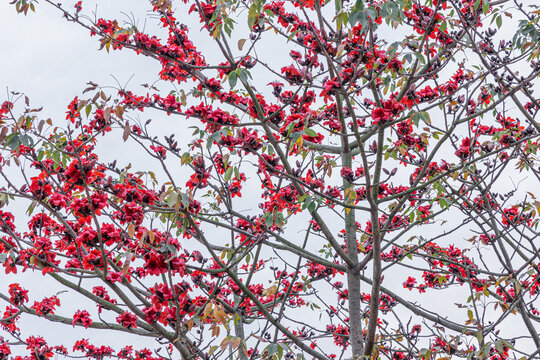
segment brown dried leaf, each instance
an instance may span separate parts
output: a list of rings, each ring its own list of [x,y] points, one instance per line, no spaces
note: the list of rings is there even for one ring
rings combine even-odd
[[[227,321],[227,314],[226,314],[222,305],[217,305],[213,310],[213,315],[216,320],[222,323],[226,323]]]
[[[2,142],[7,136],[8,128],[6,127],[2,127],[2,129],[0,131],[0,142]]]
[[[239,337],[234,337],[230,339],[230,344],[233,349],[236,349],[240,346],[241,340]]]
[[[263,291],[263,296],[268,296],[276,293],[277,291],[277,286],[275,285],[273,285],[268,288],[264,290]]]
[[[210,302],[208,302],[205,307],[204,311],[203,312],[203,316],[206,317],[207,317],[212,311],[213,304]]]
[[[148,236],[148,231],[144,231],[139,241],[139,245],[143,245],[145,241]]]
[[[131,132],[131,128],[129,124],[130,123],[126,123],[123,133],[123,138],[122,136],[124,143],[128,139]]]
[[[341,56],[342,53],[345,48],[345,44],[342,44],[338,46],[337,51],[337,55],[338,57]]]
[[[25,120],[25,117],[21,116],[18,120],[16,124],[16,129],[17,129],[21,128]]]
[[[226,337],[221,343],[220,346],[222,351],[224,351],[227,347],[230,341],[230,337]]]
[[[126,260],[122,268],[122,277],[125,277],[129,270],[130,264],[131,261],[133,257],[133,253],[132,252],[128,252],[126,255]]]
[[[116,115],[119,119],[123,120],[123,118],[124,108],[122,106],[118,105],[115,110],[116,111],[114,111]]]
[[[85,93],[89,91],[95,90],[97,87],[99,85],[92,82],[90,82],[86,84],[92,85],[84,90],[83,89],[83,93]]]
[[[238,42],[238,48],[241,52],[246,41],[246,39],[240,39]]]
[[[134,238],[133,237],[135,233],[135,226],[131,222],[128,226],[128,235],[130,238]]]
[[[171,189],[167,189],[169,190],[163,192],[159,197],[159,199],[162,203],[164,200],[167,196],[168,195],[172,192]]]
[[[109,107],[105,109],[104,114],[104,119],[107,121],[109,121],[111,117],[112,109],[112,107]]]

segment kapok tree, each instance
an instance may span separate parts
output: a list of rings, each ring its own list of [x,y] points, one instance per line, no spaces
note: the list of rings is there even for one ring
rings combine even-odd
[[[80,2],[66,7],[47,0],[46,4],[57,8],[66,20],[89,30],[104,51],[131,51],[160,63],[156,85],[108,90],[95,83],[69,101],[65,119],[44,120],[20,93],[12,92],[0,109],[1,174],[0,255],[3,271],[0,297],[5,304],[1,325],[0,358],[44,360],[60,355],[101,359],[342,359],[346,358],[421,359],[538,359],[540,349],[538,299],[540,281],[538,231],[538,100],[533,93],[540,70],[538,9],[509,0],[285,1],[153,0],[150,5],[163,30],[155,35],[113,19],[92,18]],[[64,344],[50,344],[46,334],[33,332],[32,316],[60,324],[75,337]],[[32,282],[23,283],[19,274],[32,271],[59,283],[46,298],[33,296]],[[86,339],[85,328],[99,329],[109,336],[118,331],[133,335],[131,345],[107,343],[104,337]],[[14,1],[19,14],[35,9],[36,0]],[[111,142],[131,154],[129,161],[114,158]],[[137,346],[140,337],[157,340],[155,348]],[[82,305],[75,313],[63,310],[66,303]]]

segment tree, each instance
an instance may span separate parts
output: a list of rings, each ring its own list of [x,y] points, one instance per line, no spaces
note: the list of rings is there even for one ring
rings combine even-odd
[[[1,320],[0,360],[27,350],[27,359],[49,359],[56,355],[132,359],[331,359],[335,358],[430,359],[538,359],[540,350],[538,299],[540,285],[537,184],[540,179],[537,112],[540,106],[533,92],[540,73],[538,7],[507,0],[292,1],[151,1],[151,9],[162,29],[147,34],[132,23],[89,16],[80,1],[72,7],[46,0],[42,3],[57,8],[66,20],[89,30],[104,51],[132,51],[160,62],[159,82],[144,89],[118,86],[115,90],[92,83],[69,103],[66,119],[43,120],[24,95],[12,91],[0,109],[1,174],[0,259],[5,272],[0,297],[7,307]],[[49,344],[45,336],[24,325],[34,316],[75,329],[80,340],[69,344]],[[46,298],[33,298],[31,282],[24,285],[18,275],[31,270],[59,283]],[[133,344],[113,348],[103,344],[105,338],[85,339],[85,328],[132,334]],[[131,163],[122,163],[111,154],[109,138],[134,155]],[[36,0],[13,1],[18,13],[36,10]],[[156,349],[138,347],[137,338],[157,339]],[[66,302],[82,304],[74,314],[62,310]],[[173,124],[182,130],[157,136]],[[141,122],[139,110],[153,119]]]

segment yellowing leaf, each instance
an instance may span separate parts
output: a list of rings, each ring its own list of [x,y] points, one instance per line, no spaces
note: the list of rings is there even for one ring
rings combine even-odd
[[[131,261],[134,256],[132,252],[130,250],[126,255],[126,260],[122,268],[122,277],[125,277],[129,270],[130,264]]]
[[[133,238],[133,237],[135,233],[135,226],[131,222],[128,226],[128,236],[129,238]]]
[[[246,39],[240,39],[238,42],[238,48],[241,52],[246,41]]]
[[[263,296],[268,296],[276,293],[277,291],[277,287],[278,286],[274,285],[264,290],[263,291]]]
[[[214,307],[213,311],[213,315],[216,320],[222,323],[226,323],[228,319],[228,317],[226,313],[225,312],[223,305],[219,304],[218,304]]]
[[[131,132],[131,128],[129,124],[130,123],[126,123],[123,133],[123,138],[122,136],[124,143],[128,139]]]

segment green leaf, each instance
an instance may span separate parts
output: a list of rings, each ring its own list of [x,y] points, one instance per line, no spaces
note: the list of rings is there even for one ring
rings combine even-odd
[[[444,32],[446,30],[447,26],[447,22],[445,21],[443,21],[439,28],[440,33],[441,32]]]
[[[167,205],[172,208],[178,201],[178,197],[177,193],[173,192],[174,193],[169,194],[166,199]]]
[[[371,7],[367,9],[367,13],[371,20],[376,20],[374,19],[378,18],[378,11]]]
[[[404,60],[408,62],[409,63],[413,62],[412,61],[412,56],[409,52],[409,54],[407,54],[404,56]]]
[[[267,213],[262,217],[264,218],[266,227],[271,227],[273,223],[273,217],[272,213]]]
[[[277,350],[278,358],[281,359],[282,359],[284,350],[282,346],[284,344],[279,344]]]
[[[28,135],[24,134],[19,137],[20,142],[24,145],[29,147],[33,147],[34,146],[34,142],[33,138],[32,138]]]
[[[281,226],[282,225],[284,221],[284,217],[282,213],[280,212],[279,212],[275,214],[275,222],[277,226]]]
[[[180,192],[181,201],[183,206],[187,208],[189,205],[189,197],[186,193]]]
[[[232,89],[236,86],[237,82],[237,73],[236,71],[232,71],[229,75],[228,77],[228,81],[231,89]]]
[[[358,16],[358,21],[364,29],[365,28],[368,26],[368,15],[364,12],[360,12]]]
[[[17,133],[12,133],[6,137],[5,142],[6,146],[9,146],[12,151],[16,149],[18,147],[20,143],[19,138],[19,134]]]
[[[362,11],[364,10],[364,0],[357,0],[355,4],[354,9],[356,9]]]
[[[484,1],[482,0],[476,0],[475,4],[474,5],[474,9],[475,11],[478,10],[478,9],[482,3]]]
[[[502,354],[503,352],[504,354],[504,348],[502,342],[499,340],[498,339],[495,343],[495,347],[498,352]]]
[[[273,354],[275,354],[277,351],[278,347],[277,343],[273,343],[269,345],[268,345],[267,349],[268,353],[268,357],[271,358]]]
[[[27,214],[30,216],[31,216],[34,210],[37,205],[37,202],[35,201],[33,201],[30,205],[27,210]]]
[[[258,18],[260,7],[260,2],[258,1],[253,1],[253,2],[248,11],[248,26],[252,29],[255,23],[255,22]]]
[[[504,339],[500,339],[501,342],[507,347],[513,350],[514,349],[514,345],[510,342],[509,341]]]
[[[482,343],[484,338],[483,337],[482,332],[480,331],[478,331],[475,336],[476,336],[477,339],[479,343]]]
[[[355,5],[349,15],[349,22],[353,27],[359,21],[360,15],[360,14],[364,12],[365,7],[364,6],[364,0],[357,0]]]
[[[247,70],[243,69],[238,69],[238,75],[243,83],[247,83],[248,78],[248,74]]]
[[[401,42],[394,42],[389,46],[388,51],[389,56],[393,56],[397,51]]]
[[[0,194],[0,206],[7,205],[9,202],[9,198],[7,194]]]
[[[483,5],[482,3],[483,8],[483,12],[486,16],[489,12],[489,8],[490,8],[489,4],[489,0],[483,0]]]
[[[421,53],[415,52],[412,54],[423,64],[427,63],[426,62],[424,57]]]
[[[226,171],[224,177],[225,182],[228,182],[231,178],[233,171],[233,167],[229,167]]]

